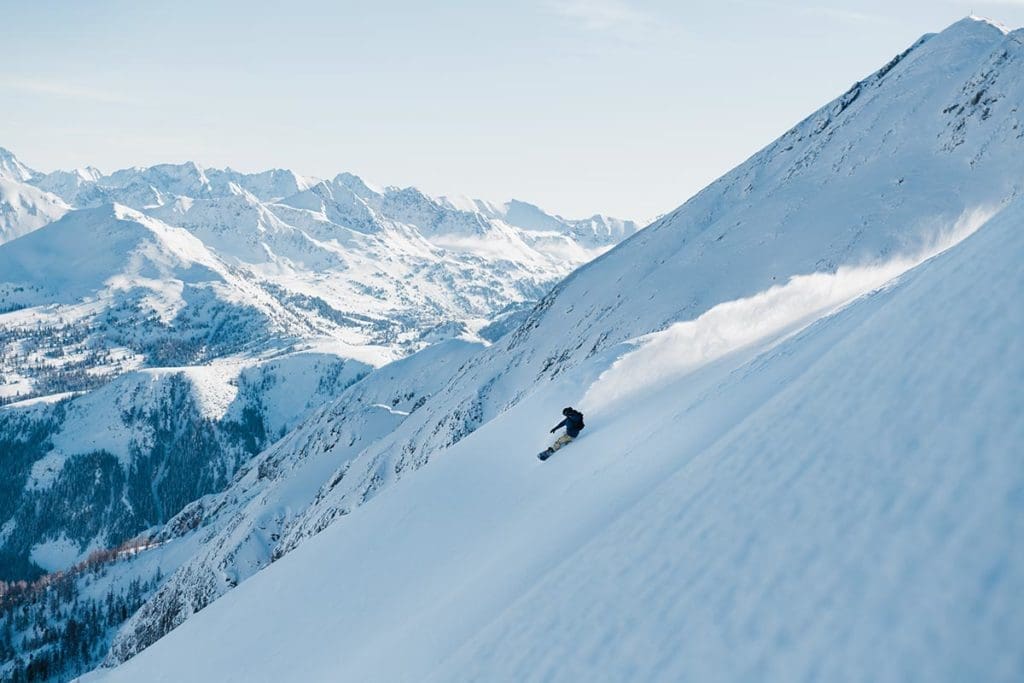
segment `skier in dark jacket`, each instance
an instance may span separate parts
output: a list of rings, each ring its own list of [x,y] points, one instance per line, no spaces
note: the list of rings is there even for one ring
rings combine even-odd
[[[548,448],[537,456],[542,460],[545,460],[562,447],[573,441],[584,427],[583,414],[571,407],[565,407],[562,412],[564,419],[549,431],[553,433],[564,426],[566,431]]]

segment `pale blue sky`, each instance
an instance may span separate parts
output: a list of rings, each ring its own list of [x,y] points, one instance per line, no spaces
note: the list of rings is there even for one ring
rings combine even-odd
[[[1024,0],[967,3],[956,0],[857,1],[730,0],[699,2],[648,0],[526,0],[519,2],[197,2],[0,0],[4,58],[0,73],[0,143],[41,171],[92,163],[107,172],[123,166],[187,160],[250,171],[279,166],[324,178],[348,170],[378,184],[415,185],[434,194],[457,193],[497,200],[518,197],[573,217],[599,212],[644,219],[669,210],[926,33],[936,31],[973,11],[1015,27],[1024,24]]]

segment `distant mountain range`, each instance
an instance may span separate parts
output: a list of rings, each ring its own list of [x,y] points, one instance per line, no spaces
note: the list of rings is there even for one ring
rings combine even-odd
[[[125,169],[106,175],[93,168],[40,174],[0,149],[0,406],[0,446],[19,452],[1,489],[0,580],[30,577],[42,569],[56,570],[168,519],[189,502],[223,487],[243,462],[293,426],[304,414],[375,368],[445,339],[460,337],[485,344],[513,326],[552,283],[639,229],[635,223],[599,216],[577,221],[553,216],[532,205],[432,198],[413,188],[375,190],[350,173],[325,181],[278,169],[254,174],[203,168],[194,163]],[[79,483],[77,465],[107,472],[100,490]],[[82,517],[100,501],[105,512]]]

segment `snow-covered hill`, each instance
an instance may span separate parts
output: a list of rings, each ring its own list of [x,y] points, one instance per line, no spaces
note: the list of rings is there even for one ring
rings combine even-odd
[[[1022,471],[1016,452],[1024,431],[1018,388],[1024,380],[1020,336],[1024,205],[1019,199],[963,243],[781,342],[762,340],[659,387],[640,379],[627,400],[619,400],[620,384],[599,378],[587,386],[564,375],[444,453],[438,461],[345,518],[236,589],[133,660],[87,680],[434,680],[1017,680],[1022,673],[1018,637],[1024,625],[1018,602],[1024,586]],[[532,458],[522,435],[549,421],[566,397],[583,390],[598,407],[588,434],[544,465]],[[675,363],[678,346],[657,344],[657,336],[635,351],[647,363]]]
[[[1022,471],[1012,454],[1022,435],[1020,276],[1024,141],[1024,36],[971,17],[919,42],[670,214],[564,280],[542,299],[521,326],[473,355],[414,411],[358,452],[345,451],[312,498],[303,478],[302,509],[274,519],[272,540],[255,557],[281,557],[142,654],[102,678],[225,679],[519,680],[693,679],[1013,680],[1022,674],[1013,636],[1022,628],[1013,603],[1024,584],[1024,561],[1012,540],[1020,535]],[[210,543],[166,583],[116,638],[111,665],[137,652],[190,613],[182,599],[201,605],[224,590],[214,573],[196,574],[204,557],[232,587],[240,566],[212,513]],[[330,410],[315,415],[274,453],[275,462],[299,462],[327,434],[350,434],[349,414]],[[534,458],[563,405],[572,403],[588,415],[585,437],[542,466]],[[379,196],[337,181],[291,203],[326,216],[339,184],[350,191],[341,207],[372,216]],[[418,225],[438,225],[414,195],[391,199]],[[286,473],[269,487],[257,510],[289,505]],[[474,223],[462,221],[445,234],[473,237]]]
[[[0,317],[0,332],[13,331],[4,351],[17,355],[23,320],[78,320],[88,299],[92,317],[109,314],[112,305],[137,309],[138,317],[172,321],[187,337],[196,323],[206,326],[210,297],[255,312],[235,328],[253,341],[326,338],[357,347],[388,347],[381,360],[409,353],[438,338],[440,329],[456,335],[480,327],[492,316],[538,298],[552,283],[638,229],[634,223],[598,216],[583,222],[550,217],[547,225],[524,228],[507,223],[497,213],[463,210],[409,188],[375,191],[350,173],[323,182],[278,169],[255,174],[203,168],[194,163],[125,169],[106,176],[93,168],[46,174],[32,171],[4,150],[3,161],[4,239],[29,234],[75,208],[67,219],[0,254],[0,313],[24,308],[15,317]],[[27,398],[53,392],[44,377],[63,363],[53,362],[44,366],[8,363],[0,396]],[[191,363],[191,358],[158,358],[133,348],[148,365]],[[192,269],[187,278],[167,272],[168,259]],[[208,282],[199,265],[217,274]],[[40,306],[56,303],[62,308],[42,310]],[[89,343],[92,349],[107,349],[103,343]],[[190,302],[197,291],[202,305]]]
[[[280,541],[295,522],[316,499],[324,482],[331,477],[344,477],[344,464],[371,444],[389,434],[413,412],[419,409],[481,345],[453,338],[386,366],[355,384],[299,427],[241,468],[231,485],[184,508],[153,538],[160,543],[194,535],[199,548],[132,619],[123,630],[133,636],[116,640],[112,658],[126,659],[161,637],[168,628],[179,624],[289,550]]]
[[[885,263],[884,272],[895,273],[968,233],[1021,192],[1020,160],[1024,145],[1018,102],[1024,101],[1019,32],[1008,35],[989,23],[968,19],[920,42],[673,212],[602,257],[575,272],[541,301],[524,324],[471,362],[426,408],[412,416],[390,437],[360,456],[343,483],[330,486],[294,533],[299,536],[319,530],[404,472],[414,469],[543,385],[609,349],[680,322],[696,320],[719,304],[752,297],[799,277]],[[990,114],[984,119],[967,119],[965,143],[950,147],[944,138],[974,99],[980,73],[990,80]],[[687,352],[695,363],[721,352],[713,346]],[[743,334],[755,337],[786,323],[768,321]],[[826,297],[804,317],[828,310],[836,301]]]
[[[121,205],[106,205],[98,208],[72,211],[59,220],[0,247],[0,331],[0,366],[5,370],[0,396],[26,398],[94,388],[124,372],[144,366],[178,366],[205,362],[224,355],[265,348],[316,330],[309,319],[297,314],[242,273],[222,261],[186,230],[170,226]]]
[[[259,361],[239,355],[202,366],[136,370],[70,402],[33,401],[11,406],[5,412],[0,440],[9,477],[4,483],[2,553],[9,572],[32,576],[28,561],[49,571],[63,570],[95,551],[116,546],[142,530],[164,523],[179,510],[201,496],[222,490],[248,459],[294,427],[299,420],[372,371],[373,367],[330,354],[299,352]]]
[[[5,148],[0,147],[0,177],[21,183],[27,182],[36,178],[39,174],[28,167],[16,158],[14,154]]]
[[[33,171],[4,150],[0,156],[4,222],[0,250],[0,405],[0,446],[17,453],[0,488],[0,581],[31,577],[42,569],[59,571],[98,547],[117,544],[151,526],[160,525],[197,497],[221,490],[245,461],[288,431],[297,420],[372,370],[437,342],[455,338],[476,339],[474,331],[522,310],[571,270],[637,229],[635,224],[598,217],[593,220],[620,228],[578,238],[573,224],[560,218],[542,230],[519,229],[494,217],[452,208],[411,188],[376,191],[347,173],[325,182],[278,169],[254,174],[204,168],[192,163],[125,169],[106,175],[93,168],[47,174]],[[267,385],[229,411],[220,410],[258,374]],[[105,476],[95,490],[84,486],[80,474],[98,459]],[[170,490],[149,484],[172,466],[183,473]],[[176,449],[189,442],[184,454],[169,452],[163,427],[176,419]],[[44,490],[32,484],[41,470],[54,472]],[[305,381],[286,382],[283,374],[297,369]],[[501,322],[483,332],[494,340]],[[467,240],[465,225],[477,230]]]
[[[0,244],[17,238],[58,219],[70,209],[59,197],[43,191],[36,187],[16,181],[0,173]]]

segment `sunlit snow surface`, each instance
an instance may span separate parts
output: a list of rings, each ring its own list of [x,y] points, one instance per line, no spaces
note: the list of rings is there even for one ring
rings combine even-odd
[[[1024,547],[1024,469],[1021,464],[1024,309],[1017,305],[1024,288],[1024,205],[1019,199],[959,245],[778,344],[741,348],[702,365],[680,380],[638,389],[612,413],[595,415],[582,439],[541,465],[520,436],[551,418],[564,396],[603,391],[565,378],[484,426],[400,487],[392,488],[230,593],[135,659],[99,678],[110,681],[433,680],[1017,680],[1024,672],[1018,635],[1024,631]],[[658,351],[671,363],[671,346]]]
[[[482,342],[477,330],[493,338],[503,319],[527,308],[561,277],[638,229],[637,224],[598,216],[578,221],[556,218],[522,202],[543,225],[515,225],[515,213],[493,204],[465,211],[411,188],[373,189],[349,173],[321,181],[279,169],[249,175],[186,163],[124,169],[108,174],[89,168],[45,174],[33,171],[0,147],[0,447],[10,473],[0,484],[0,498],[9,501],[0,538],[0,580],[32,577],[31,557],[44,558],[45,570],[61,569],[53,558],[81,559],[92,549],[118,543],[150,527],[159,528],[184,505],[226,487],[240,465],[297,426],[300,420],[373,370],[436,343],[456,339]],[[127,474],[128,493],[106,490],[121,485],[71,482],[92,456]]]
[[[417,409],[366,446],[345,447],[368,414],[340,398],[272,450],[270,482],[246,484],[253,511],[239,513],[120,631],[108,663],[115,664],[145,648],[185,600],[227,594],[111,675],[116,680],[529,680],[1016,680],[1024,671],[1020,650],[1022,471],[1016,454],[1021,436],[1021,280],[1022,36],[970,18],[920,42],[671,213],[560,283],[513,331],[471,357]],[[276,546],[288,553],[231,592],[208,581],[244,575],[234,550],[259,548],[262,528],[284,531]],[[563,405],[572,403],[588,414],[584,437],[543,465],[535,459]],[[309,462],[326,471],[335,434],[338,466],[312,496]]]
[[[71,209],[61,199],[36,188],[13,180],[0,172],[0,244],[15,239],[59,218]]]

